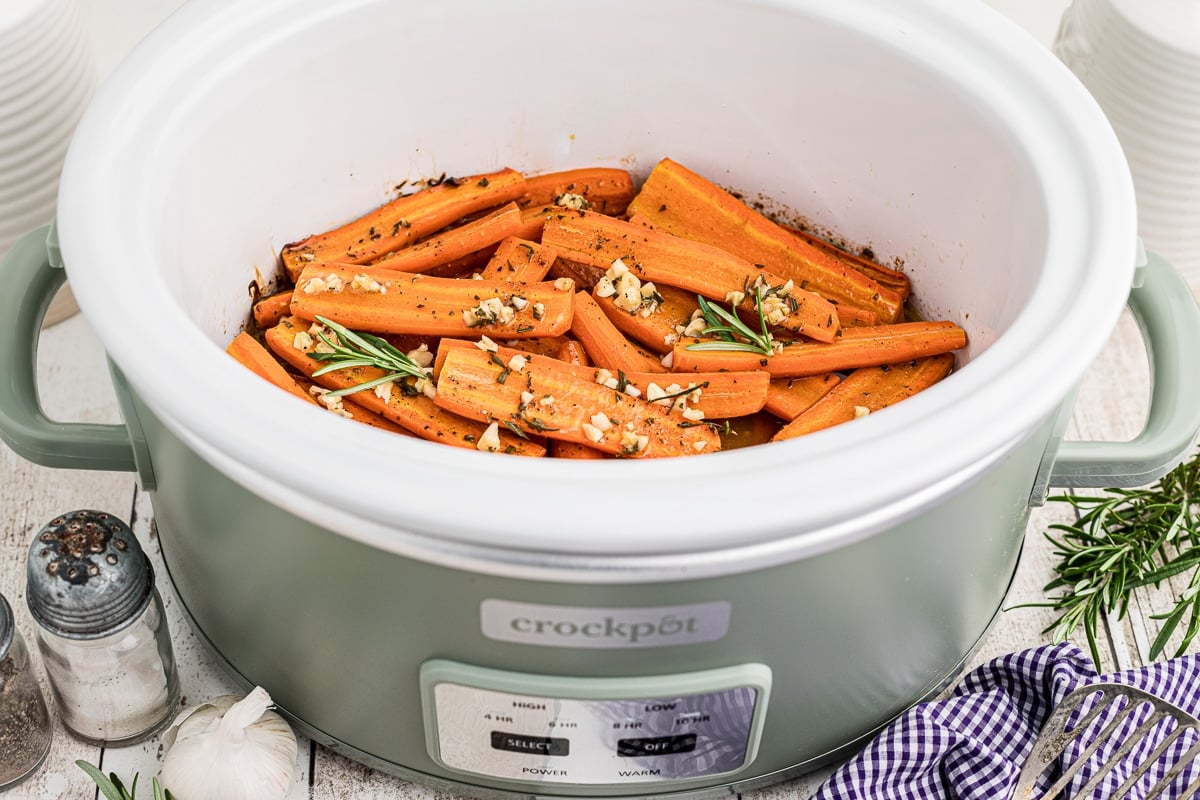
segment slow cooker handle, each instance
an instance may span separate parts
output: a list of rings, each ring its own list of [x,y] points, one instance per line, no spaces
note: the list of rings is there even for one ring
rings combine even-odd
[[[1129,306],[1141,329],[1149,358],[1152,385],[1149,412],[1143,432],[1128,442],[1069,441],[1062,443],[1047,482],[1049,486],[1102,488],[1139,486],[1150,483],[1177,465],[1188,453],[1200,428],[1200,376],[1194,355],[1200,343],[1200,311],[1190,288],[1175,269],[1159,256],[1151,253],[1141,271],[1141,282],[1130,291]]]
[[[39,334],[46,311],[57,291],[66,281],[65,270],[50,263],[50,227],[45,227],[27,234],[15,243],[0,265],[0,275],[4,275],[5,287],[0,294],[0,375],[5,376],[0,382],[0,436],[17,454],[30,461],[47,467],[126,471],[135,471],[134,449],[126,426],[83,423],[63,423],[50,420],[41,407],[36,384],[36,357]]]

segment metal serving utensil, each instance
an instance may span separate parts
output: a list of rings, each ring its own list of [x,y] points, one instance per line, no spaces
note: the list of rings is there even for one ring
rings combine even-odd
[[[1071,764],[1065,765],[1061,777],[1040,797],[1046,800],[1056,798],[1103,743],[1123,738],[1123,742],[1073,797],[1089,799],[1096,788],[1139,744],[1149,738],[1165,719],[1173,726],[1158,745],[1143,759],[1115,792],[1105,796],[1114,799],[1123,798],[1170,746],[1188,731],[1198,731],[1200,720],[1155,696],[1132,687],[1113,683],[1096,683],[1071,691],[1048,718],[1020,774],[1014,798],[1020,800],[1030,799],[1039,776],[1066,751],[1069,746],[1092,726],[1092,722],[1108,708],[1115,712],[1089,744]],[[1142,796],[1148,800],[1161,797],[1163,792],[1200,753],[1200,737],[1152,788]],[[1124,734],[1125,723],[1135,711],[1149,704],[1150,714],[1132,731]],[[1099,694],[1096,702],[1068,731],[1066,727],[1078,706]],[[1180,796],[1190,798],[1200,795],[1200,778],[1196,778]]]

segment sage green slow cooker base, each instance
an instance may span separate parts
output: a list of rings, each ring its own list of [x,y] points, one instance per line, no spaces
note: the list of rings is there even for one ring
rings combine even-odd
[[[954,676],[983,636],[1007,592],[1018,558],[1029,511],[1027,497],[1051,432],[1051,419],[976,479],[912,519],[839,549],[746,574],[618,585],[518,579],[446,567],[376,549],[321,528],[265,501],[208,464],[157,420],[116,375],[115,382],[130,429],[138,440],[139,473],[156,484],[152,496],[160,541],[172,582],[195,626],[219,658],[243,683],[264,685],[282,709],[316,740],[357,760],[410,779],[475,795],[609,796],[722,794],[792,777],[843,755],[878,728]],[[651,677],[761,662],[771,668],[773,683],[757,759],[741,773],[697,782],[590,787],[567,784],[540,785],[475,779],[443,768],[431,759],[425,739],[418,677],[421,665],[432,658],[534,675],[573,677]],[[732,610],[729,632],[718,641],[641,649],[597,649],[536,646],[488,639],[481,633],[480,604],[486,599],[587,608],[626,608],[728,602]],[[397,464],[396,503],[421,502],[404,494],[403,464]],[[284,453],[300,468],[337,469]],[[779,501],[803,505],[803,486]]]

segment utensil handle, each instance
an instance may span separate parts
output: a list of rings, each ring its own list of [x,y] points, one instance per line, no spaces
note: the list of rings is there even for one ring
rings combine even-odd
[[[1061,445],[1047,484],[1054,486],[1102,488],[1146,485],[1172,469],[1186,456],[1200,428],[1200,368],[1195,355],[1200,346],[1200,311],[1189,286],[1172,266],[1152,252],[1142,270],[1143,281],[1131,290],[1128,304],[1141,329],[1149,360],[1152,386],[1149,413],[1143,431],[1130,442],[1065,441]]]
[[[51,261],[51,249],[57,249],[49,227],[43,227],[20,238],[0,263],[0,275],[4,276],[4,290],[0,292],[0,384],[0,436],[17,454],[30,461],[47,467],[121,471],[135,471],[134,450],[127,428],[123,425],[57,422],[49,419],[42,409],[37,389],[36,358],[40,331],[46,311],[56,292],[66,281],[65,271]]]

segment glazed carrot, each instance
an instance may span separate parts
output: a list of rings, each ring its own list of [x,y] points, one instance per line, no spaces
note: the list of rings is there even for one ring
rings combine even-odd
[[[531,241],[540,242],[545,222],[548,218],[560,217],[568,213],[567,209],[552,205],[534,206],[522,209],[522,226],[515,235],[520,238]]]
[[[433,277],[458,278],[471,278],[473,274],[482,270],[495,252],[497,245],[490,245],[475,252],[438,266],[432,268],[422,274]]]
[[[769,375],[762,371],[691,373],[685,376],[659,373],[616,373],[601,367],[577,365],[563,362],[546,366],[568,372],[574,376],[643,399],[654,397],[660,404],[673,405],[670,401],[663,400],[660,391],[670,395],[686,392],[691,396],[684,398],[687,406],[699,410],[709,419],[720,419],[750,415],[762,409],[766,403],[770,381]],[[435,381],[440,375],[446,359],[456,349],[480,349],[475,342],[458,339],[441,339],[432,371]],[[516,355],[522,355],[527,362],[540,365],[552,356],[528,353],[498,344],[493,352],[506,365]],[[699,392],[688,392],[699,387]]]
[[[371,268],[381,267],[396,271],[412,273],[421,273],[468,256],[513,234],[521,225],[520,211],[515,203],[510,203],[484,217],[444,231],[405,248],[388,253],[370,263]]]
[[[622,214],[635,193],[630,175],[627,171],[614,168],[586,167],[577,169],[526,177],[527,195],[518,202],[522,208],[557,205],[568,207],[576,207],[572,196],[582,197],[587,203],[586,207],[604,214],[615,215]]]
[[[808,243],[843,261],[866,276],[897,293],[902,299],[907,299],[911,292],[911,284],[907,275],[901,271],[883,266],[862,255],[850,252],[807,231],[791,226],[784,226],[788,230]]]
[[[646,356],[617,329],[592,297],[584,292],[577,292],[573,320],[571,324],[572,333],[578,338],[593,363],[613,371],[636,372],[668,372],[667,368],[656,358]]]
[[[501,242],[480,274],[485,280],[500,280],[520,282],[537,282],[544,279],[558,254],[555,248],[513,236],[509,236]]]
[[[391,334],[420,334],[437,336],[476,335],[483,333],[496,338],[529,338],[564,333],[571,325],[574,288],[569,281],[518,284],[501,281],[461,280],[423,276],[377,268],[366,271],[362,267],[330,264],[315,264],[303,269],[294,292],[291,309],[293,315],[312,322],[320,314],[353,330]]]
[[[409,437],[414,436],[410,432],[384,417],[365,408],[353,399],[355,395],[349,395],[344,397],[340,407],[353,420],[379,429]],[[317,384],[310,378],[299,378],[296,382],[314,398],[320,398],[329,390]]]
[[[790,421],[808,409],[838,384],[841,379],[835,372],[808,377],[771,380],[764,409],[782,420]]]
[[[842,304],[865,308],[877,313],[881,321],[894,322],[902,316],[903,300],[898,294],[801,239],[748,206],[718,186],[669,159],[663,159],[652,171],[629,207],[628,214],[660,231],[671,233],[722,248],[796,284]]]
[[[657,293],[662,300],[650,314],[631,313],[616,306],[612,297],[598,297],[595,289],[592,294],[593,298],[616,328],[629,338],[634,340],[653,352],[663,355],[671,351],[674,343],[679,336],[679,328],[685,328],[691,323],[693,313],[699,309],[695,294],[672,286],[656,285]]]
[[[547,220],[543,233],[543,241],[558,248],[563,259],[573,259],[608,271],[618,260],[640,279],[680,288],[723,302],[734,291],[744,297],[738,306],[750,313],[757,313],[750,286],[761,279],[771,287],[781,287],[788,281],[718,247],[590,212],[579,213]],[[833,341],[839,329],[836,307],[816,294],[793,287],[780,305],[779,318],[772,323],[820,341]]]
[[[239,333],[227,347],[227,353],[253,372],[276,386],[311,403],[316,402],[264,347],[249,334],[243,331]]]
[[[279,320],[288,315],[292,293],[290,289],[262,299],[255,303],[252,309],[252,313],[255,324],[259,330],[264,330],[278,324]]]
[[[838,319],[842,327],[851,327],[874,326],[879,324],[878,316],[875,312],[868,310],[839,304],[836,307]]]
[[[498,421],[504,426],[553,439],[585,444],[608,454],[639,458],[691,455],[720,449],[718,436],[706,424],[693,422],[681,414],[575,376],[562,363],[549,359],[527,359],[506,363],[494,354],[471,348],[456,347],[447,354],[437,382],[436,403],[445,410],[481,421]]]
[[[608,457],[603,452],[582,444],[560,440],[551,440],[549,450],[550,456],[556,458],[578,459],[589,460],[604,459]]]
[[[369,411],[378,414],[423,439],[476,450],[487,426],[441,410],[426,394],[407,395],[397,384],[388,391],[381,387],[352,394],[354,401]],[[309,377],[325,364],[311,356],[321,342],[309,332],[308,324],[290,317],[266,332],[267,344],[275,354]],[[383,371],[373,367],[363,366],[330,372],[312,379],[326,389],[337,390],[351,387],[382,376]],[[539,457],[545,454],[545,446],[504,431],[499,451]],[[322,402],[334,411],[344,407],[344,402],[336,403],[337,397]]]
[[[568,337],[564,337],[556,351],[551,356],[556,359],[577,366],[588,367],[592,365],[592,361],[582,344],[577,340]]]
[[[338,228],[284,246],[281,257],[290,278],[294,281],[308,263],[333,261],[345,263],[363,264],[422,239],[474,212],[494,207],[518,199],[526,193],[525,178],[518,172],[507,168],[497,172],[457,179],[447,179],[409,195],[402,196]]]
[[[776,434],[773,441],[781,441],[834,426],[877,411],[904,400],[938,382],[949,374],[954,364],[954,357],[949,353],[900,364],[886,365],[856,370],[806,411],[798,416]]]
[[[682,339],[673,347],[672,370],[682,372],[762,369],[775,378],[803,377],[858,368],[891,364],[948,352],[967,346],[966,332],[952,322],[937,322],[913,322],[870,327],[846,328],[836,342],[830,344],[809,342],[790,344],[774,355],[766,356],[755,353],[728,351],[698,351],[687,349],[696,339]]]

